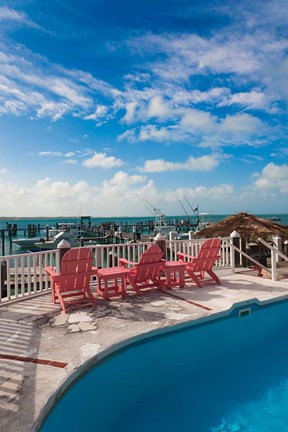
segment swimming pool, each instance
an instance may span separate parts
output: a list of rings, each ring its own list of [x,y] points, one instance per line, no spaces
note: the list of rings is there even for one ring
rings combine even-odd
[[[263,306],[252,305],[240,316],[237,308],[227,317],[188,327],[137,343],[110,356],[90,370],[72,385],[53,408],[41,428],[41,432],[60,430],[69,432],[84,430],[104,432],[116,431],[135,432],[183,431],[200,432],[279,432],[288,430],[288,302],[284,301]]]

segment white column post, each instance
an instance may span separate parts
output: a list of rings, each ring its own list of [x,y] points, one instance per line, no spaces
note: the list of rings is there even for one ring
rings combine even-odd
[[[163,252],[164,256],[162,257],[166,259],[166,238],[160,233],[159,233],[155,236],[154,240],[155,242],[160,248]]]
[[[193,240],[194,238],[195,231],[194,233],[194,231],[190,231],[188,232],[189,240]]]
[[[271,273],[272,281],[276,281],[277,279],[277,267],[276,258],[277,254],[276,252],[276,248],[274,245],[272,249],[271,247]]]
[[[278,236],[273,236],[272,239],[273,239],[273,243],[278,251],[282,252],[283,251],[282,248],[282,238]],[[276,255],[276,262],[278,262],[282,260],[282,259],[277,253]]]
[[[235,274],[235,266],[239,265],[240,263],[240,254],[239,252],[234,250],[233,245],[230,249],[231,270],[233,274],[234,272]],[[235,229],[230,235],[230,243],[240,249],[240,235]]]
[[[60,273],[61,269],[61,265],[62,259],[65,253],[71,249],[70,243],[64,239],[62,240],[61,240],[57,246],[58,254],[57,253],[56,266],[56,272],[59,273]]]

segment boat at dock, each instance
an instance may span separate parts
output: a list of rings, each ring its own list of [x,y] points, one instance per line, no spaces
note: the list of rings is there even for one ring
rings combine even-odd
[[[17,245],[23,249],[30,250],[38,247],[37,244],[41,244],[45,243],[52,242],[59,233],[65,233],[62,237],[69,241],[76,238],[78,231],[75,223],[64,223],[58,223],[55,227],[51,227],[47,228],[46,239],[42,236],[36,237],[26,237],[12,240],[14,241],[11,242]],[[47,235],[48,232],[48,237]]]
[[[40,250],[51,250],[56,249],[58,245],[62,240],[66,240],[70,245],[71,247],[75,247],[80,246],[80,239],[73,230],[60,230],[52,239],[48,240],[45,240],[44,238],[39,241],[35,242],[33,248],[36,248]]]

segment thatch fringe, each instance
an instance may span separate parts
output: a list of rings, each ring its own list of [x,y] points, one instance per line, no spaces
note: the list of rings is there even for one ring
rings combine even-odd
[[[277,235],[288,239],[288,226],[269,220],[252,215],[244,212],[241,212],[234,215],[230,216],[219,222],[213,223],[209,226],[198,232],[195,236],[197,238],[228,237],[235,230],[239,233],[242,238],[248,241],[256,241],[260,237],[266,240],[271,240],[271,237]]]

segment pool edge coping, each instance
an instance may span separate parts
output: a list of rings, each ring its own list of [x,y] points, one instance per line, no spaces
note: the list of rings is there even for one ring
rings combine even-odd
[[[260,300],[256,297],[254,298],[234,303],[231,307],[225,310],[209,313],[208,315],[160,328],[154,329],[144,333],[141,333],[115,343],[111,345],[111,346],[100,351],[71,371],[71,373],[62,381],[58,387],[49,397],[40,411],[32,427],[31,432],[39,432],[46,418],[57,402],[63,395],[77,380],[81,375],[87,372],[98,364],[119,351],[134,345],[162,335],[184,330],[189,327],[193,327],[220,319],[229,317],[235,310],[254,305],[261,307],[264,307],[270,304],[277,303],[288,300],[288,294],[275,298],[264,300]]]

